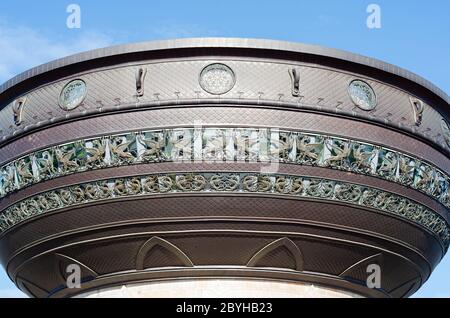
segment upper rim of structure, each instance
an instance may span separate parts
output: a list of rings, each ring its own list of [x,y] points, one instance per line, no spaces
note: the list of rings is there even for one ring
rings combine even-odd
[[[79,53],[49,62],[30,69],[21,73],[7,81],[0,86],[0,95],[11,88],[33,77],[65,67],[77,63],[84,63],[102,58],[133,53],[138,53],[174,49],[217,48],[229,48],[262,50],[283,51],[313,55],[336,59],[357,64],[375,69],[401,77],[424,87],[442,99],[448,104],[450,104],[450,97],[442,90],[424,78],[414,73],[402,68],[376,59],[353,53],[337,49],[308,44],[275,40],[258,39],[248,38],[184,38],[179,39],[152,41],[134,43],[112,46]]]

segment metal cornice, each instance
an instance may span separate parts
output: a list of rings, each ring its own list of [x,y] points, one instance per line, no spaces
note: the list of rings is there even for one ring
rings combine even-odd
[[[406,86],[413,90],[419,87],[425,88],[432,100],[444,102],[448,106],[450,98],[446,93],[427,80],[407,70],[379,60],[340,50],[313,45],[272,40],[235,38],[190,38],[185,39],[144,42],[108,47],[77,54],[56,60],[36,67],[26,71],[9,80],[0,86],[0,100],[5,101],[23,93],[49,79],[51,74],[59,76],[76,73],[80,69],[80,65],[85,64],[81,69],[89,69],[148,58],[153,54],[170,51],[181,56],[185,50],[190,50],[191,54],[212,54],[208,49],[222,49],[226,51],[245,50],[241,55],[252,55],[268,57],[282,53],[287,53],[286,58],[292,55],[309,56],[311,61],[318,63],[325,60],[335,61],[336,67],[342,68],[345,64],[347,68],[353,66],[363,68],[370,73],[376,72],[387,75],[396,81],[407,80],[402,86]],[[449,108],[444,106],[443,111],[450,115]],[[259,54],[266,52],[263,56]]]

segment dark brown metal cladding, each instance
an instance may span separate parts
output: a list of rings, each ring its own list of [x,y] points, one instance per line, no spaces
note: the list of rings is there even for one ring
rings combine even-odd
[[[10,277],[22,291],[33,297],[71,297],[90,291],[123,284],[180,279],[244,278],[312,283],[369,297],[409,297],[424,284],[447,251],[450,214],[445,182],[450,174],[449,149],[441,119],[450,120],[448,96],[426,80],[392,65],[340,51],[274,41],[233,39],[192,39],[121,46],[77,55],[41,66],[20,75],[0,87],[0,198],[0,261]],[[238,134],[246,130],[257,135],[258,154],[262,155],[265,145],[281,159],[274,172],[269,169],[271,160],[251,160],[251,138],[246,139],[244,159],[238,159],[239,143]],[[373,90],[377,103],[373,110],[365,110],[350,99],[349,86],[352,80],[360,80]],[[81,79],[88,90],[74,107],[61,106],[60,94],[74,79]],[[67,289],[65,267],[71,263],[80,264],[83,280],[82,289]],[[366,286],[368,264],[379,264],[382,269],[382,288],[371,289]],[[378,173],[393,160],[382,151],[413,161],[398,162],[393,176]],[[149,146],[142,142],[148,131],[164,130],[163,145],[158,138]],[[234,134],[222,145],[208,135],[208,129],[215,132],[230,132]],[[77,161],[87,165],[89,155],[105,155],[97,168],[78,167]],[[24,96],[19,124],[12,103]],[[375,153],[365,170],[364,147]],[[306,135],[313,139],[306,142],[314,151],[306,153],[300,140]],[[101,154],[101,141],[96,145],[92,142],[96,137],[105,142],[105,154]],[[201,76],[210,64],[212,71],[209,81]],[[266,130],[279,138],[276,150]],[[266,254],[257,254],[275,242],[277,247]],[[148,156],[159,156],[155,162],[144,161],[144,149]],[[374,195],[376,203],[364,204],[366,196]],[[217,151],[223,151],[221,160],[208,159],[207,155],[218,156]],[[189,160],[170,158],[191,152]],[[423,108],[413,108],[412,100],[423,102]],[[192,130],[191,145],[182,144]],[[42,154],[46,150],[55,155],[54,161]],[[200,124],[201,138],[195,139],[195,130]],[[316,156],[314,143],[320,144],[321,154]],[[49,173],[38,166],[50,162]],[[55,195],[60,197],[58,207],[52,206]],[[323,192],[309,195],[316,185]],[[401,180],[412,169],[412,179]],[[224,159],[228,152],[234,152],[233,159]],[[84,198],[75,205],[75,194]],[[85,152],[78,153],[78,143]],[[71,148],[79,157],[70,155]]]
[[[180,107],[166,109],[145,109],[123,113],[89,117],[82,120],[57,125],[40,130],[28,136],[20,138],[12,143],[4,145],[0,154],[0,163],[4,163],[26,154],[49,146],[61,144],[70,141],[131,131],[177,127],[191,127],[197,122],[201,122],[207,127],[270,127],[339,136],[345,138],[355,139],[381,145],[423,158],[439,166],[445,171],[450,173],[447,156],[434,149],[428,143],[417,140],[412,140],[410,136],[378,126],[374,123],[370,123],[315,113],[302,112],[298,110],[262,109],[253,104],[245,108],[238,105],[232,106],[219,104],[208,107],[201,105],[183,105],[180,111]],[[179,116],[181,110],[183,116]]]

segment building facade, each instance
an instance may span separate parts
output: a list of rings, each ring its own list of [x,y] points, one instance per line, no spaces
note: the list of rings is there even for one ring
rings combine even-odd
[[[171,297],[280,297],[408,297],[421,287],[448,250],[450,242],[450,108],[448,95],[427,81],[395,66],[354,54],[314,46],[274,41],[220,38],[216,39],[189,39],[132,44],[91,51],[51,62],[28,71],[0,85],[0,260],[12,280],[23,291],[32,297],[100,297],[104,296]]]

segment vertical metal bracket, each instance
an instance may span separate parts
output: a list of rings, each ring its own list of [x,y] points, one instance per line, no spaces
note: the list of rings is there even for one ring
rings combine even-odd
[[[300,97],[300,71],[297,69],[293,68],[289,70],[289,74],[291,78],[292,86],[292,96],[298,97],[299,95]]]
[[[144,81],[147,73],[147,69],[145,68],[139,68],[136,73],[136,94],[138,97],[142,97],[144,94]]]
[[[420,126],[422,124],[423,118],[424,105],[422,101],[418,99],[410,97],[410,101],[413,108],[414,120],[414,122],[416,126]]]
[[[27,98],[25,97],[21,97],[14,102],[12,106],[14,117],[14,122],[16,126],[17,126],[21,125],[22,121],[22,118],[23,108],[26,102]]]

